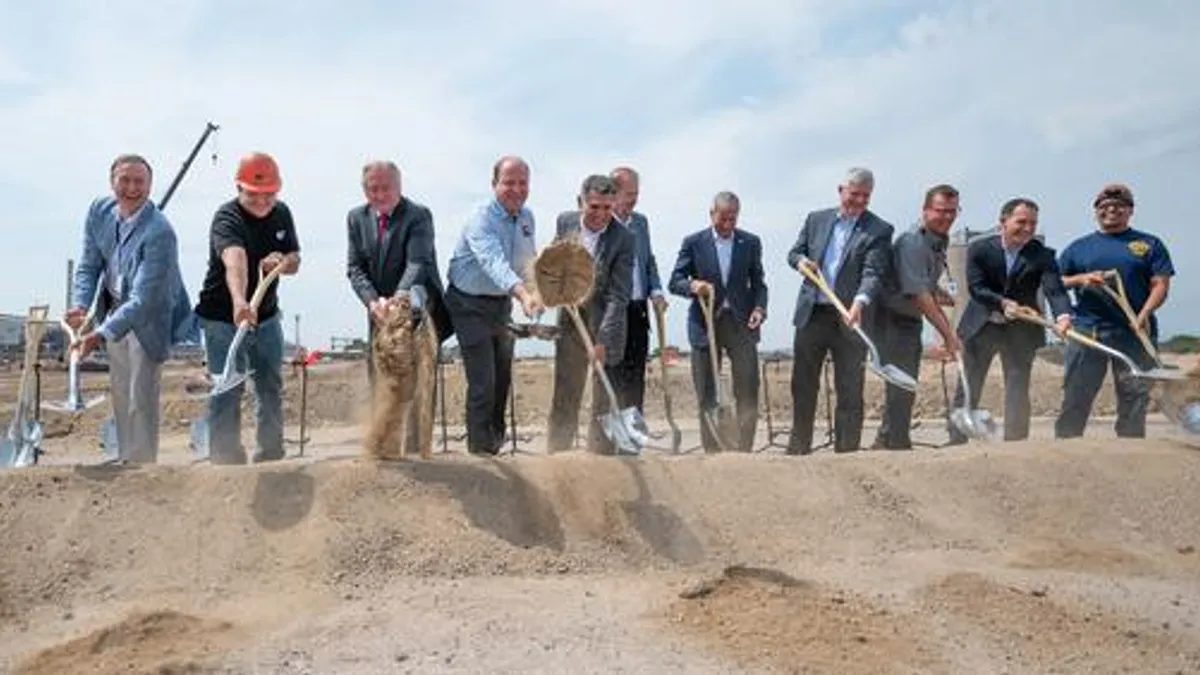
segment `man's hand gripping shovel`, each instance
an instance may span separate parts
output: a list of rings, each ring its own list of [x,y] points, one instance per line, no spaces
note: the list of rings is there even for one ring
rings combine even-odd
[[[705,285],[698,288],[699,303],[705,322],[709,345],[710,364],[716,399],[716,409],[703,410],[702,415],[719,447],[723,451],[730,451],[738,447],[737,440],[740,436],[736,414],[724,391],[719,370],[719,346],[716,339],[714,313],[715,293],[711,285]]]
[[[1165,416],[1192,436],[1200,436],[1200,400],[1187,396],[1188,392],[1184,388],[1164,383],[1159,399],[1159,406]],[[1105,284],[1100,287],[1118,305],[1146,353],[1155,363],[1159,369],[1170,370],[1165,367],[1158,352],[1146,331],[1141,324],[1127,297],[1121,276],[1117,270],[1110,270],[1103,273]]]
[[[101,403],[106,398],[102,395],[85,402],[80,389],[79,364],[81,356],[79,347],[83,336],[87,334],[93,326],[100,293],[99,288],[86,316],[78,328],[72,327],[65,316],[60,322],[61,327],[69,338],[68,348],[68,395],[66,400],[61,402],[43,402],[42,407],[47,410],[65,413],[79,413],[87,410]]]
[[[206,397],[213,398],[232,390],[241,384],[253,373],[249,370],[239,372],[236,367],[238,353],[242,342],[250,329],[251,325],[249,321],[242,321],[239,325],[227,353],[222,373],[213,379],[212,388]],[[275,282],[283,270],[278,264],[271,272],[264,275],[260,267],[258,284],[249,304],[252,310],[256,312],[271,284]]]
[[[867,346],[869,354],[869,367],[879,377],[889,383],[911,392],[917,392],[917,383],[914,377],[896,365],[882,363],[878,349],[857,322],[852,328]],[[806,259],[801,261],[797,266],[798,271],[816,286],[832,303],[844,320],[849,321],[850,314],[846,307],[836,295],[825,280],[819,268]]]
[[[236,367],[237,357],[241,344],[251,327],[249,321],[242,321],[239,325],[225,357],[224,367],[221,373],[213,378],[212,389],[198,398],[214,398],[234,389],[252,375],[252,371],[238,371]],[[207,419],[202,417],[191,424],[190,443],[193,459],[200,462],[209,457],[209,430]],[[271,284],[275,283],[282,271],[282,267],[278,265],[265,275],[259,267],[259,279],[256,289],[249,302],[251,309],[257,311]]]

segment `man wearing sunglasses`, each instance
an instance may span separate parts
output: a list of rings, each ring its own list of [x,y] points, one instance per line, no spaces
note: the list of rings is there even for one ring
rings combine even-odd
[[[1158,237],[1130,226],[1135,199],[1127,185],[1112,184],[1104,187],[1094,200],[1093,207],[1098,230],[1073,241],[1061,254],[1060,265],[1065,287],[1075,290],[1075,325],[1077,329],[1126,354],[1142,367],[1152,367],[1155,361],[1143,346],[1129,319],[1115,298],[1105,288],[1119,289],[1118,280],[1136,317],[1137,329],[1147,334],[1152,344],[1157,345],[1157,322],[1154,314],[1165,302],[1174,270],[1168,248]],[[1145,423],[1150,389],[1144,381],[1131,377],[1127,366],[1101,352],[1070,342],[1066,346],[1064,400],[1055,428],[1057,438],[1079,437],[1083,434],[1093,404],[1111,360],[1117,401],[1117,418],[1114,427],[1119,438],[1141,438],[1145,436]]]

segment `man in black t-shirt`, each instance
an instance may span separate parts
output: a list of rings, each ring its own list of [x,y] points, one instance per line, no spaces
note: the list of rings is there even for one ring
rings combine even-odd
[[[238,196],[218,208],[212,221],[208,267],[196,311],[203,324],[208,370],[215,378],[224,370],[227,354],[239,324],[247,321],[254,329],[247,334],[236,357],[239,371],[252,370],[256,401],[257,450],[254,461],[283,459],[283,440],[282,367],[284,341],[277,300],[277,284],[271,284],[257,310],[248,304],[257,288],[260,269],[263,276],[280,266],[282,275],[296,274],[300,265],[299,245],[290,209],[276,197],[281,185],[277,164],[271,156],[259,152],[241,159],[236,180]],[[208,399],[209,457],[216,464],[246,463],[246,454],[240,443],[240,403],[243,386]]]

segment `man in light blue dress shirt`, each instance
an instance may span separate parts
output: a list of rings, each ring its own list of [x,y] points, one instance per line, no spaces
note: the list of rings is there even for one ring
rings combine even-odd
[[[476,209],[464,227],[448,266],[448,286],[445,299],[460,349],[467,382],[466,420],[469,452],[476,454],[497,454],[502,446],[506,430],[504,413],[511,380],[514,340],[507,330],[514,298],[520,303],[526,316],[532,318],[542,311],[541,301],[526,286],[525,275],[536,253],[535,222],[533,213],[524,205],[528,197],[530,172],[528,164],[520,157],[506,156],[497,161],[493,168],[492,185],[494,197]]]

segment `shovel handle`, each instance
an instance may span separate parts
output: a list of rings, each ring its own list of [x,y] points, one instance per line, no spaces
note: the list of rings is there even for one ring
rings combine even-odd
[[[710,291],[699,298],[700,307],[705,320],[706,330],[709,346],[710,363],[715,386],[718,393],[718,401],[720,397],[719,359],[713,315],[713,304],[715,300],[715,292]]]
[[[844,303],[836,295],[828,284],[819,270],[813,270],[808,268],[802,261],[797,267],[801,274],[819,288],[829,299],[844,319],[849,318],[849,312]]]
[[[1073,329],[1064,332],[1065,337],[1086,346],[1103,352],[1119,359],[1126,363],[1134,372],[1141,372],[1134,362],[1125,354]],[[1028,322],[1037,324],[1057,331],[1057,326],[1033,309],[1023,306],[1018,306],[1013,313],[1015,317]]]
[[[1117,288],[1116,290],[1105,284],[1103,289],[1121,309],[1134,332],[1149,356],[1161,366],[1161,361],[1156,349],[1146,333],[1139,324],[1136,314],[1128,301],[1120,275],[1116,270],[1110,270],[1104,273],[1106,278],[1114,278]]]
[[[564,306],[571,318],[584,344],[589,362],[601,381],[609,398],[614,413],[620,410],[618,400],[606,373],[601,365],[592,355],[594,348],[594,343],[591,337],[590,332],[580,316],[577,307],[573,305]]]
[[[657,303],[652,303],[654,313],[655,317],[660,356],[659,357],[660,369],[663,382],[664,392],[667,388],[667,374],[665,357],[667,344],[665,332],[665,309],[660,308]]]

